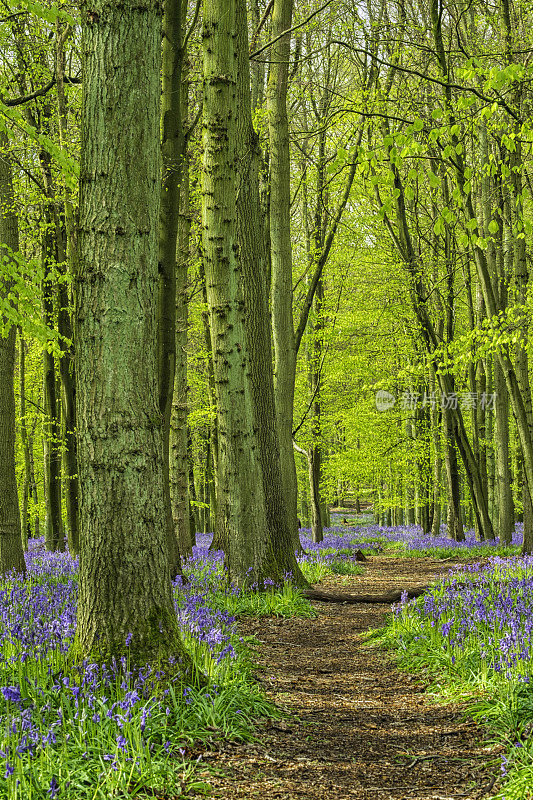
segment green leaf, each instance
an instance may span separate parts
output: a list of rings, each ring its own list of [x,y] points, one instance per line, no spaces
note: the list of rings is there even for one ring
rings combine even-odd
[[[435,189],[440,187],[441,182],[437,175],[436,175],[430,170],[428,174],[429,181],[431,188]]]

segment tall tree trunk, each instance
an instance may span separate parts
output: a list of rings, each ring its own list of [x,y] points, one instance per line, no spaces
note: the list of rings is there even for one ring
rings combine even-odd
[[[441,473],[442,469],[441,450],[441,414],[437,408],[436,403],[432,403],[430,408],[431,430],[433,438],[433,515],[431,532],[433,536],[440,536],[441,514]],[[429,374],[430,380],[429,384],[431,397],[435,397],[436,391],[436,383],[434,367],[431,364]]]
[[[45,522],[45,542],[48,551],[65,550],[65,534],[62,518],[61,487],[61,429],[59,416],[60,410],[57,398],[56,368],[54,353],[45,348],[43,352],[43,395],[44,417],[43,446],[44,468]],[[43,317],[46,324],[51,329],[55,328],[54,317],[54,290],[55,282],[52,272],[52,264],[56,261],[55,238],[52,215],[48,211],[45,215],[45,227],[42,244],[43,279],[42,288]]]
[[[447,524],[449,537],[457,541],[465,540],[461,510],[460,483],[456,444],[456,421],[452,410],[446,408],[443,413],[444,429],[444,448],[448,495],[448,505]]]
[[[223,545],[230,576],[238,582],[263,584],[265,577],[270,577],[269,548],[262,477],[254,420],[244,318],[246,314],[241,267],[238,257],[236,210],[237,180],[236,155],[236,104],[237,64],[235,56],[235,0],[204,0],[203,55],[204,74],[203,133],[204,157],[202,177],[202,221],[205,273],[211,332],[218,424],[218,455],[217,538]]]
[[[498,520],[498,534],[501,542],[510,543],[514,526],[514,506],[512,494],[512,479],[510,467],[509,448],[509,401],[506,387],[499,363],[495,360],[494,367],[494,387],[496,395],[495,416],[495,453]]]
[[[73,345],[73,332],[70,313],[69,285],[65,279],[59,281],[58,290],[58,332],[61,337],[62,354],[59,359],[59,370],[61,381],[61,390],[64,450],[63,458],[69,549],[74,554],[79,553],[79,535],[78,520],[79,504],[78,497],[77,452],[75,380]],[[65,274],[69,270],[71,278],[76,274],[76,236],[74,214],[71,192],[65,181],[64,190],[64,214],[60,218],[55,212],[56,237],[58,245],[58,261]],[[64,86],[66,63],[64,45],[71,29],[58,20],[56,24],[57,37],[56,48],[56,81],[58,102],[60,143],[64,148],[68,132],[68,112]],[[51,173],[45,180],[50,181],[49,190],[52,190]]]
[[[294,581],[302,585],[306,583],[295,559],[295,531],[289,524],[281,463],[273,377],[270,318],[267,288],[268,265],[259,189],[259,176],[261,157],[257,134],[253,127],[251,111],[249,52],[246,18],[246,3],[242,0],[236,0],[237,44],[237,170],[238,189],[236,205],[239,254],[244,290],[246,343],[250,361],[250,374],[253,423],[256,430],[267,526],[267,534],[271,549],[269,558],[275,560],[275,570],[279,576],[291,572]]]
[[[196,546],[196,533],[201,531],[199,515],[199,511],[197,503],[197,496],[195,484],[194,468],[193,447],[192,434],[189,424],[187,428],[188,436],[188,450],[187,454],[188,462],[188,484],[189,506],[189,517],[190,521],[189,526],[192,546]]]
[[[190,256],[190,234],[191,226],[189,192],[189,161],[184,137],[182,158],[177,241],[177,256],[175,278],[176,315],[175,368],[170,435],[170,479],[173,527],[177,535],[180,555],[182,559],[192,555],[193,537],[191,527],[189,491],[189,431],[187,423],[188,408],[187,353],[188,327],[188,268]],[[183,127],[188,123],[188,84],[184,66],[182,66],[181,95],[181,120]],[[182,54],[182,64],[184,64],[186,54]]]
[[[6,336],[0,336],[0,574],[4,575],[12,570],[25,575],[26,569],[22,544],[20,511],[16,477],[15,452],[15,429],[16,415],[14,389],[15,352],[16,344],[16,328],[11,325]],[[6,152],[7,140],[5,133],[0,133],[0,249],[2,253],[2,261],[11,262],[19,250],[18,220],[15,211],[15,201],[12,182],[11,166]],[[6,303],[11,287],[7,279],[0,282],[0,302]],[[2,327],[10,324],[4,316],[0,321]]]
[[[290,225],[290,172],[289,129],[287,111],[287,93],[290,47],[290,34],[281,35],[291,27],[293,0],[274,0],[271,31],[274,42],[270,51],[270,71],[267,89],[267,103],[271,175],[270,200],[270,226],[272,321],[274,352],[274,386],[282,471],[290,529],[297,535],[297,480],[292,438],[296,365],[296,354],[292,299],[292,251]]]
[[[498,533],[501,543],[509,544],[512,540],[512,535],[514,528],[514,503],[512,491],[512,478],[509,443],[509,398],[505,381],[498,359],[494,359],[493,369],[496,400],[494,414],[495,492],[497,509]],[[498,244],[497,270],[495,290],[497,294],[500,307],[506,310],[508,303],[508,280],[512,267],[513,251],[511,228],[502,189],[501,190]]]
[[[323,531],[323,524],[322,511],[320,499],[320,461],[319,463],[320,453],[316,450],[311,449],[307,454],[308,463],[310,494],[311,520],[311,530],[312,540],[316,543],[322,542],[324,538]]]
[[[182,165],[184,142],[181,113],[182,93],[182,0],[164,0],[162,55],[162,171],[159,236],[158,348],[159,360],[159,404],[163,422],[163,451],[164,491],[168,549],[171,575],[175,578],[181,571],[180,552],[173,519],[169,470],[172,403],[176,365],[176,259]],[[180,514],[180,521],[185,526],[181,536],[184,544],[188,539],[188,515]],[[184,508],[189,499],[185,496],[179,503],[180,507]],[[186,427],[181,432],[181,439],[186,441]],[[186,459],[181,466],[181,472],[186,473]],[[180,480],[180,489],[185,487]],[[183,423],[182,414],[179,421]]]
[[[21,329],[19,337],[19,400],[21,441],[23,450],[24,466],[23,501],[21,509],[21,529],[23,546],[24,550],[28,550],[28,539],[31,533],[31,528],[29,512],[29,502],[31,491],[31,464],[30,447],[26,414],[26,344]]]
[[[157,381],[157,312],[160,163],[159,133],[161,44],[160,5],[152,0],[141,0],[131,7],[115,0],[99,1],[82,15],[82,73],[86,82],[82,110],[79,231],[79,269],[76,285],[76,336],[75,345],[79,441],[81,548],[79,602],[75,652],[80,658],[103,660],[128,652],[133,664],[166,663],[171,656],[177,660],[174,669],[192,678],[193,666],[181,642],[171,589],[164,493],[163,436]]]
[[[34,446],[34,433],[37,420],[37,417],[34,422],[32,433],[28,435],[28,444],[30,459],[30,498],[32,502],[32,507],[31,514],[33,514],[33,532],[35,538],[39,538],[41,534],[40,531],[39,502],[37,484],[35,473]]]

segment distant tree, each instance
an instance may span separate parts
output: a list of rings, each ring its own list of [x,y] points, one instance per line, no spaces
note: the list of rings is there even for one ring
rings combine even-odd
[[[0,575],[12,570],[24,573],[26,569],[22,545],[20,512],[15,469],[15,412],[14,379],[16,328],[11,323],[6,336],[0,336]],[[4,303],[8,302],[10,287],[9,269],[5,269],[5,264],[9,264],[19,249],[18,222],[15,210],[11,168],[6,151],[6,137],[4,133],[0,138],[0,246],[1,260],[5,271],[0,283],[0,314]],[[6,316],[2,315],[2,328],[7,322]]]

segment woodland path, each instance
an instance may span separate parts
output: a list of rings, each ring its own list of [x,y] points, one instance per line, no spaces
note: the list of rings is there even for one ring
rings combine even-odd
[[[424,694],[425,686],[396,668],[390,654],[380,648],[364,646],[360,633],[383,625],[391,606],[354,604],[348,605],[313,603],[319,615],[315,620],[270,618],[242,620],[239,627],[245,635],[254,634],[260,642],[253,648],[258,677],[272,700],[290,715],[286,719],[260,726],[257,741],[250,744],[222,744],[211,750],[203,749],[202,760],[216,772],[207,778],[213,789],[212,797],[272,800],[418,800],[479,800],[495,793],[494,782],[499,773],[499,748],[483,744],[483,729],[464,718],[460,705],[436,705]],[[341,577],[320,588],[381,594],[395,588],[423,586],[450,569],[451,563],[427,559],[399,559],[378,555],[368,561],[364,576]]]

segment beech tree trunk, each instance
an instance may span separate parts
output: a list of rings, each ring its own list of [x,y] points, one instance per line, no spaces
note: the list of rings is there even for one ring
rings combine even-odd
[[[193,540],[191,526],[189,492],[189,456],[187,416],[188,416],[187,379],[188,301],[187,290],[191,220],[189,197],[189,161],[186,149],[186,128],[188,121],[188,82],[185,68],[186,54],[183,50],[183,35],[180,29],[178,38],[180,51],[179,76],[180,80],[179,91],[180,114],[174,122],[182,126],[181,140],[177,141],[181,150],[179,171],[180,179],[177,221],[177,256],[175,260],[175,364],[170,427],[170,458],[169,471],[173,532],[177,537],[179,552],[182,559],[192,556]],[[172,83],[173,91],[177,91],[176,77]],[[176,217],[176,208],[172,213]]]
[[[51,551],[65,551],[65,535],[62,518],[61,485],[61,440],[60,407],[57,396],[56,369],[54,354],[44,348],[43,355],[43,404],[44,408],[43,445],[44,470],[45,522],[45,540],[46,548]],[[51,275],[52,265],[56,260],[55,239],[52,215],[46,210],[45,217],[45,227],[42,244],[42,257],[44,277],[42,285],[43,319],[49,328],[54,328],[54,280]]]
[[[271,177],[270,198],[270,226],[272,321],[274,352],[274,385],[282,470],[290,529],[297,533],[297,480],[292,439],[296,366],[296,352],[292,300],[292,252],[290,222],[290,172],[289,129],[287,111],[287,93],[290,47],[290,34],[279,36],[291,27],[293,0],[274,0],[271,34],[274,40],[279,37],[270,50],[270,71],[267,89],[267,100]]]
[[[26,343],[20,330],[19,341],[19,400],[21,441],[23,450],[24,466],[23,500],[21,510],[21,529],[23,548],[26,551],[28,547],[28,539],[31,532],[31,528],[29,510],[29,502],[31,490],[31,463],[30,446],[26,415],[26,364],[25,360],[26,352]]]
[[[266,562],[268,546],[264,495],[257,438],[254,428],[249,359],[247,350],[244,318],[247,313],[244,302],[242,271],[238,256],[236,212],[237,182],[236,153],[236,112],[237,64],[235,56],[235,0],[204,0],[203,54],[204,86],[202,221],[205,272],[210,321],[218,426],[218,462],[216,540],[223,545],[230,576],[240,583],[263,583],[264,578],[270,577]]]
[[[63,462],[69,547],[70,551],[76,555],[79,551],[78,504],[77,442],[75,410],[76,406],[75,391],[74,356],[72,345],[67,345],[66,340],[73,341],[70,307],[69,287],[66,281],[61,280],[58,287],[58,333],[63,337],[62,346],[62,354],[59,360],[59,369],[61,381],[61,388],[64,449]],[[64,188],[64,222],[59,220],[56,213],[56,234],[58,242],[63,242],[62,251],[57,260],[61,263],[65,262],[64,270],[69,269],[72,277],[78,269],[76,265],[77,251],[74,212],[71,191],[65,183]],[[64,44],[71,31],[69,26],[64,27],[58,19],[56,30],[57,35],[56,70],[60,144],[64,147],[68,131],[68,111],[64,85],[66,62]]]
[[[182,0],[165,0],[164,5],[162,51],[162,175],[159,232],[159,276],[158,309],[159,405],[163,420],[163,450],[164,492],[168,548],[171,576],[175,578],[181,571],[180,552],[173,518],[170,479],[170,447],[172,404],[176,364],[176,258],[179,217],[180,188],[184,142],[181,114],[182,41]],[[184,519],[180,513],[180,522],[188,527],[188,513]],[[183,530],[183,540],[188,540],[188,530]],[[186,472],[186,458],[180,469]],[[180,489],[184,488],[187,500],[186,486],[180,481]],[[186,428],[183,434],[186,438]]]
[[[81,141],[79,234],[79,270],[76,286],[76,363],[79,440],[81,547],[79,603],[75,653],[81,657],[105,661],[128,650],[133,664],[166,662],[171,655],[177,660],[175,668],[190,679],[194,668],[181,643],[171,590],[164,491],[163,436],[157,379],[157,343],[158,233],[160,190],[160,151],[159,146],[161,42],[160,5],[153,0],[141,0],[132,6],[113,0],[82,6],[82,72],[85,80]]]
[[[15,411],[14,378],[16,338],[16,329],[12,324],[6,336],[0,336],[0,574],[4,575],[12,570],[24,574],[26,570],[21,533],[21,521],[15,469]],[[12,181],[11,168],[6,151],[7,137],[4,132],[0,136],[0,247],[2,260],[10,261],[19,250],[18,221],[15,211],[15,202]],[[0,304],[6,303],[11,287],[9,281],[0,281]],[[2,326],[9,324],[4,316],[1,321]]]
[[[237,219],[237,234],[244,289],[246,342],[250,360],[250,374],[253,423],[256,432],[264,498],[269,550],[268,563],[272,578],[278,580],[289,571],[297,583],[307,585],[295,559],[294,531],[289,524],[281,463],[273,377],[270,318],[267,287],[268,279],[268,256],[265,245],[263,219],[260,197],[259,180],[261,153],[252,121],[251,107],[249,53],[246,8],[245,0],[236,0],[237,90],[237,173],[238,187],[236,207]]]
[[[441,474],[442,470],[441,449],[441,414],[435,405],[430,408],[431,426],[431,430],[433,438],[433,515],[431,532],[433,536],[440,536],[441,514]],[[435,395],[436,383],[434,367],[430,364],[430,391],[431,395]]]

